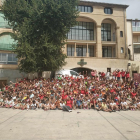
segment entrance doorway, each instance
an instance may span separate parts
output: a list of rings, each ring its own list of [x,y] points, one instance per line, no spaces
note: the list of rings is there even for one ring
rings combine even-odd
[[[84,74],[85,76],[87,70],[87,75],[90,76],[91,76],[91,69],[85,68],[72,68],[74,69],[70,69],[76,71],[77,73],[81,73],[82,76]]]
[[[0,88],[3,88],[5,84],[6,86],[7,84],[7,80],[0,80]]]

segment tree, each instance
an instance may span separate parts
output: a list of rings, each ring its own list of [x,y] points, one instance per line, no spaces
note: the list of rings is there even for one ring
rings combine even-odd
[[[78,12],[76,8],[79,0],[5,0],[1,8],[4,14],[6,21],[7,19],[9,24],[13,29],[13,33],[12,37],[18,42],[16,46],[14,46],[14,51],[17,55],[17,57],[20,61],[19,66],[19,70],[28,73],[35,72],[39,73],[43,71],[55,71],[64,65],[65,65],[65,61],[66,55],[62,53],[62,49],[65,43],[67,31],[68,32],[72,26],[76,25],[76,19],[78,16]]]

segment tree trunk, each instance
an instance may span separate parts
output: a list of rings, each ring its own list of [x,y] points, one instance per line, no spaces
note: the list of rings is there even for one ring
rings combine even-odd
[[[38,72],[38,78],[41,78],[42,76],[42,72]]]
[[[51,78],[51,80],[55,78],[55,71],[51,71],[50,80]]]

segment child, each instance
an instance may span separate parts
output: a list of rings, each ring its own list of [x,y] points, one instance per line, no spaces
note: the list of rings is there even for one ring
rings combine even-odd
[[[83,101],[83,106],[84,110],[86,107],[88,110],[88,100],[85,98]]]
[[[36,106],[37,108],[36,103],[34,99],[31,105],[31,109],[34,110],[36,110]]]

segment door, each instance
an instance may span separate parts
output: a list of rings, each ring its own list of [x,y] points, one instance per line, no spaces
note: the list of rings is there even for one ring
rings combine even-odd
[[[0,80],[0,88],[3,88],[5,84],[6,86],[7,84],[7,80]]]

